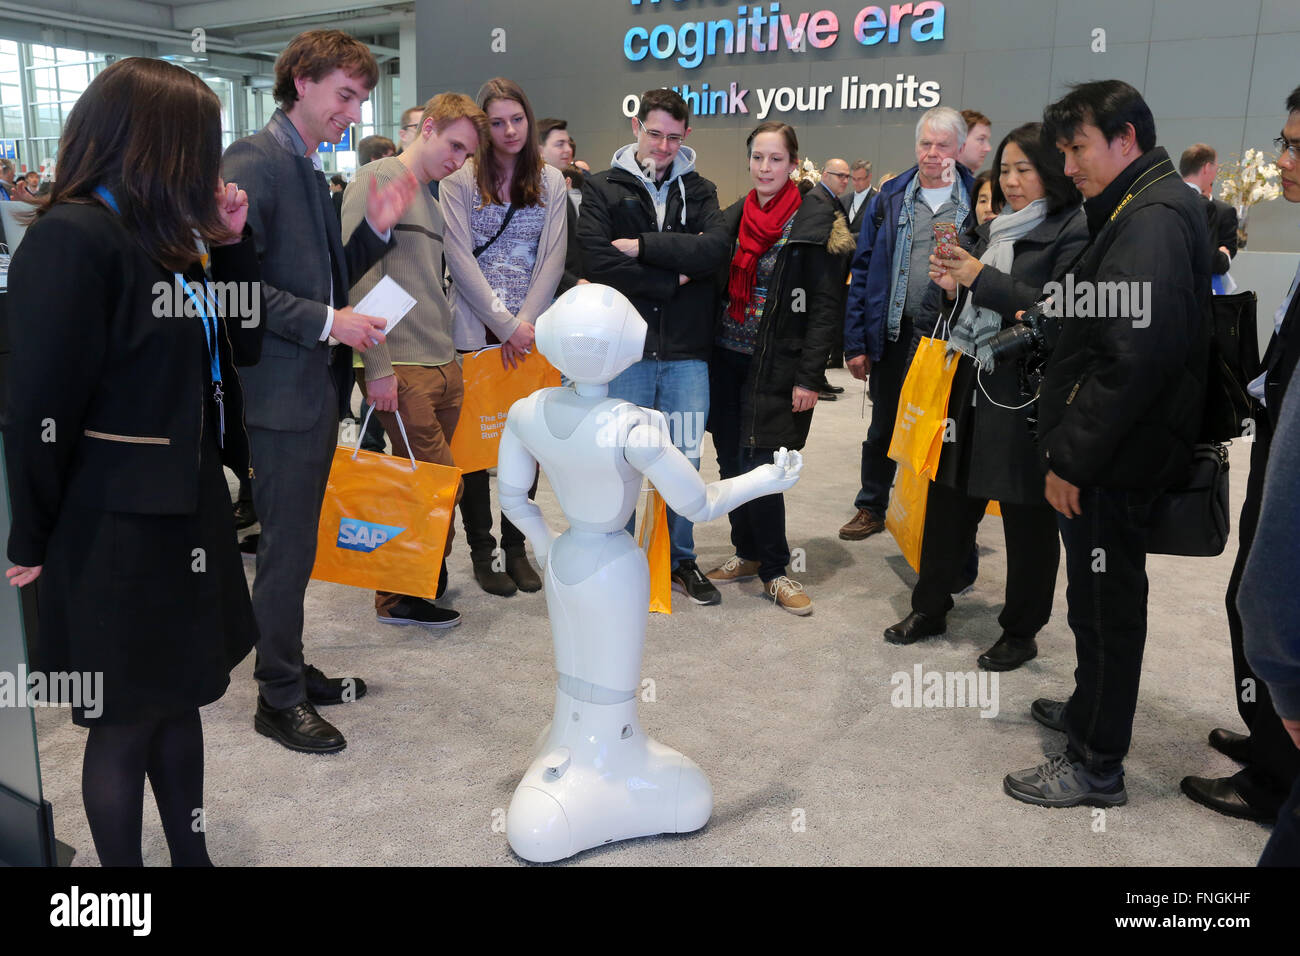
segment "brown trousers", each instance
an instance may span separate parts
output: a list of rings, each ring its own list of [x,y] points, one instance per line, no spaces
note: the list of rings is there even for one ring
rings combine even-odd
[[[449,446],[459,418],[464,393],[462,373],[459,363],[454,360],[444,365],[432,367],[409,365],[394,365],[398,388],[398,409],[409,440],[409,452],[416,460],[451,466],[453,461]],[[408,457],[408,448],[402,439],[395,414],[376,410],[375,414],[392,444],[394,457]],[[389,592],[376,592],[375,605],[378,611],[385,612],[405,596]],[[454,515],[449,527],[444,556],[450,554],[455,525]],[[364,396],[366,387],[363,369],[356,369],[356,377]],[[463,488],[458,488],[456,502],[460,500]]]

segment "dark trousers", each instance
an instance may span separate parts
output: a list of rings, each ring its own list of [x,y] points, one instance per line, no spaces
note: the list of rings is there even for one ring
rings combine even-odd
[[[1076,686],[1064,712],[1068,739],[1067,755],[1098,775],[1108,776],[1120,772],[1131,741],[1147,627],[1146,528],[1156,493],[1089,487],[1080,489],[1081,514],[1072,518],[1057,515],[1067,566],[1067,618],[1076,640]]]
[[[742,445],[741,396],[753,357],[727,349],[715,348],[709,367],[710,421],[721,479],[727,479],[746,472],[759,465],[772,462],[775,449]],[[731,539],[737,555],[744,560],[759,561],[759,577],[765,583],[785,574],[790,554],[785,532],[784,498],[782,494],[772,494],[755,499],[729,512]]]
[[[268,706],[279,709],[292,706],[305,700],[303,634],[305,593],[315,558],[320,512],[338,434],[338,388],[322,389],[315,397],[318,407],[316,422],[309,430],[300,432],[248,427],[254,475],[252,486],[254,507],[262,524],[251,600],[259,631],[254,675]]]
[[[493,521],[488,471],[482,470],[463,475],[463,493],[459,507],[467,541],[470,547],[472,560],[483,561],[490,559],[497,545],[492,533]],[[501,547],[507,553],[523,553],[525,546],[525,535],[502,513],[501,518]],[[537,490],[536,477],[529,492],[529,499],[534,498]]]
[[[855,507],[867,511],[883,521],[897,464],[887,455],[895,423],[900,392],[911,357],[912,321],[911,316],[903,315],[897,341],[885,341],[881,359],[872,365],[868,380],[868,391],[872,404],[872,415],[866,438],[862,445],[861,462],[861,488],[855,500]]]
[[[1239,523],[1239,549],[1229,581],[1225,598],[1234,670],[1234,693],[1240,715],[1250,732],[1250,761],[1234,778],[1238,791],[1253,804],[1272,808],[1282,801],[1300,776],[1300,753],[1287,733],[1274,709],[1267,686],[1250,668],[1243,649],[1243,629],[1237,606],[1237,594],[1257,526],[1272,435],[1267,415],[1256,415],[1257,430],[1251,451],[1251,461],[1245,497]],[[1254,693],[1245,692],[1248,686]]]
[[[1007,575],[1004,607],[998,619],[1004,632],[1015,639],[1032,639],[1050,619],[1060,553],[1056,512],[1045,503],[1030,505],[1001,502],[1002,520],[1006,539]],[[942,483],[932,482],[927,499],[919,579],[912,596],[913,611],[940,618],[953,606],[952,593],[963,587],[969,577],[969,560],[978,527],[989,500],[971,497]]]
[[[1300,867],[1300,778],[1293,783],[1290,794],[1279,813],[1270,838],[1261,856],[1258,865],[1262,867]]]

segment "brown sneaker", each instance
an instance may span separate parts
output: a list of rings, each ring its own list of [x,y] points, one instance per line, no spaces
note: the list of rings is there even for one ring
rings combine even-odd
[[[884,530],[884,520],[873,515],[865,509],[859,509],[854,517],[839,530],[839,537],[844,540],[861,540]]]
[[[811,614],[813,610],[811,599],[807,595],[802,585],[783,575],[767,583],[765,587],[767,592],[778,606],[796,615],[803,616]]]
[[[759,568],[759,562],[754,560],[745,560],[734,555],[722,565],[710,571],[706,576],[711,580],[717,583],[729,583],[752,579],[757,575]]]

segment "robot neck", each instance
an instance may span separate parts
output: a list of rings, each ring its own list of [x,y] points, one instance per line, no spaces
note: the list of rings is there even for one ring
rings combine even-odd
[[[594,384],[590,384],[575,382],[575,389],[578,395],[586,397],[603,398],[608,396],[608,383]]]

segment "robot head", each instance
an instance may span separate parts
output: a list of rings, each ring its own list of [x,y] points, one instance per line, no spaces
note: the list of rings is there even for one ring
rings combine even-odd
[[[642,358],[647,327],[645,322],[626,297],[612,287],[596,284],[582,284],[574,287],[562,296],[538,318],[535,329],[537,347],[546,358],[572,380],[585,384],[605,384]]]

